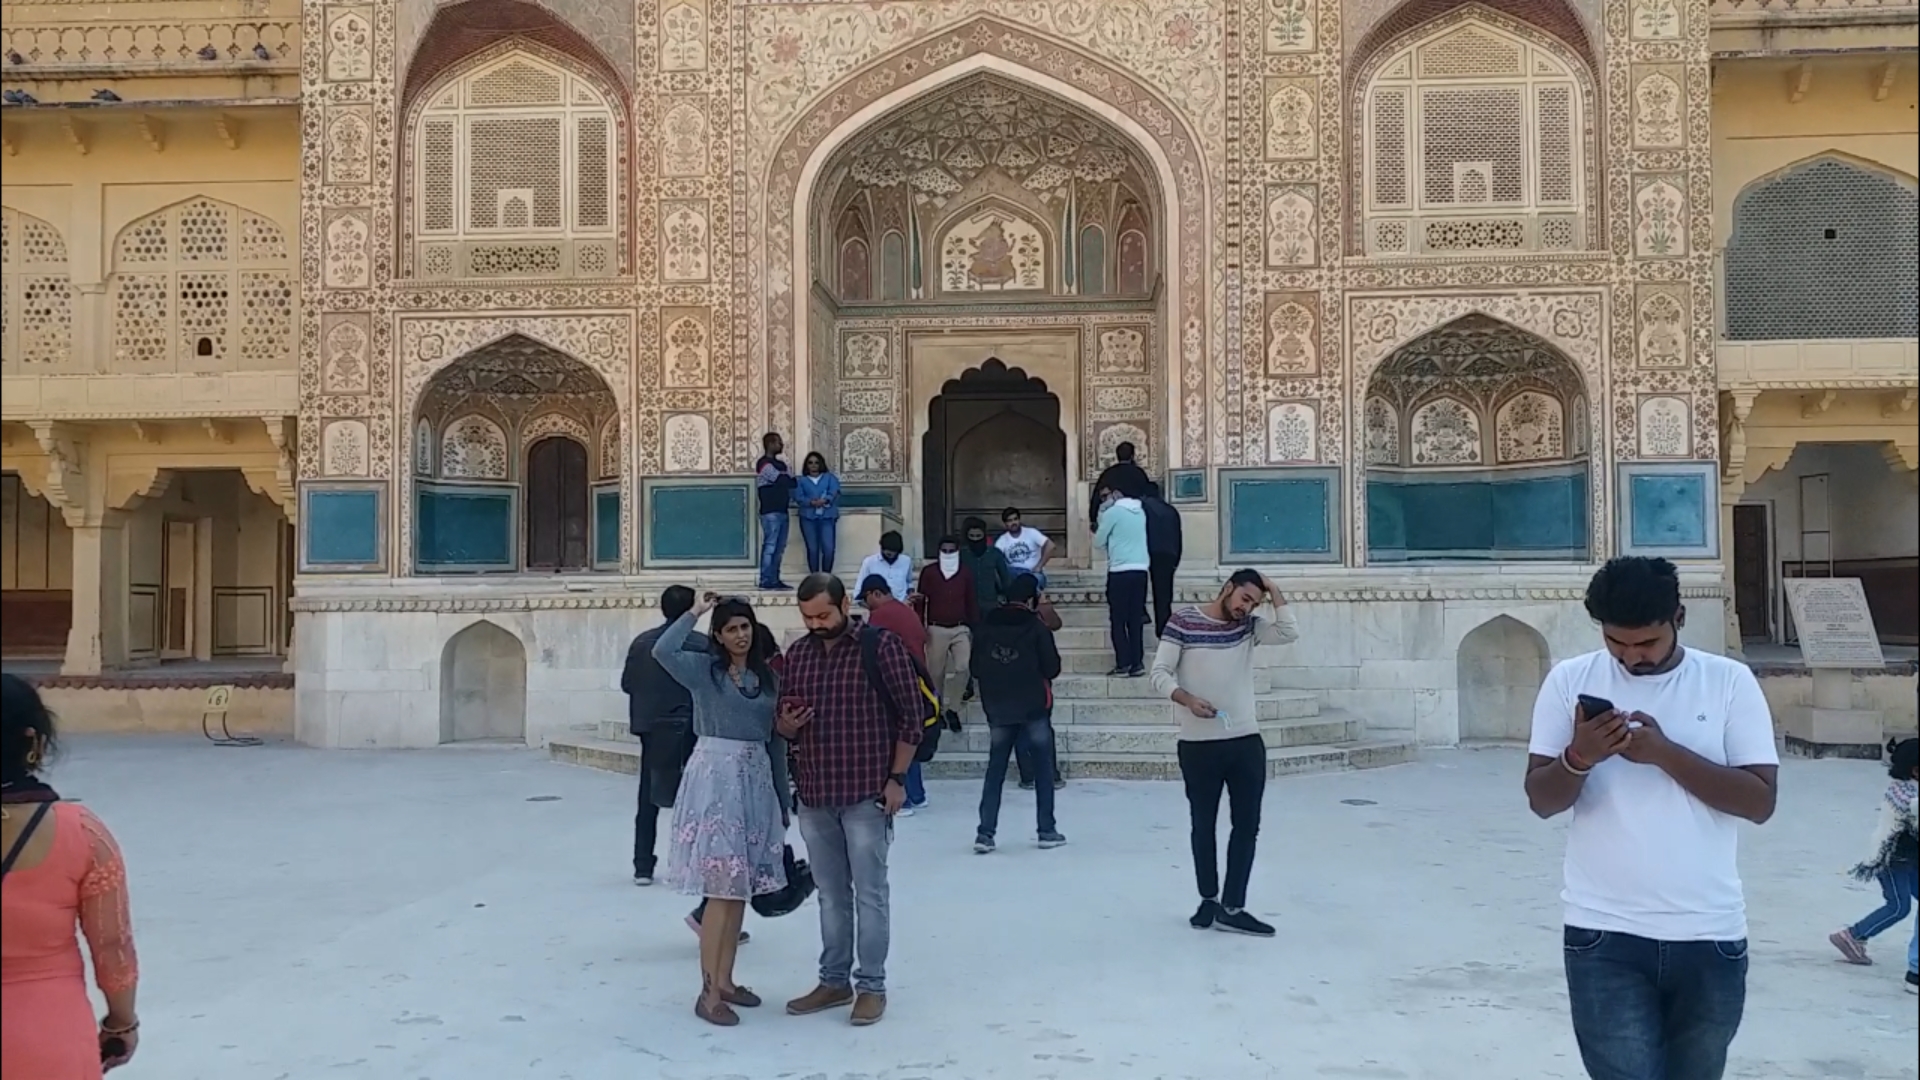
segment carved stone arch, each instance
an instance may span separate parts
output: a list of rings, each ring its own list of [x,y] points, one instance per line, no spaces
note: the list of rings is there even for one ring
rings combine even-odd
[[[260,370],[292,363],[298,346],[298,317],[293,303],[300,278],[288,230],[269,212],[246,199],[230,200],[197,193],[154,209],[124,224],[114,235],[108,261],[109,353],[111,367],[129,374],[177,369],[184,360],[195,371]]]
[[[515,467],[517,455],[513,451],[504,428],[485,413],[476,409],[451,416],[440,428],[439,476],[451,479],[510,480],[520,471]]]
[[[404,115],[446,71],[512,38],[536,44],[592,70],[614,100],[626,102],[625,88],[632,85],[632,48],[605,50],[593,42],[631,43],[632,7],[596,4],[591,0],[399,0],[394,55],[399,77],[401,109]]]
[[[1174,462],[1200,463],[1208,454],[1211,414],[1207,383],[1216,376],[1208,358],[1218,353],[1224,326],[1209,300],[1218,271],[1196,253],[1205,245],[1217,207],[1203,151],[1216,142],[1192,128],[1185,111],[1120,67],[1058,38],[991,16],[977,16],[904,44],[853,68],[794,111],[791,122],[781,119],[782,140],[748,163],[748,233],[763,255],[735,285],[741,306],[752,313],[753,348],[768,357],[765,365],[745,365],[740,376],[750,416],[766,416],[773,429],[798,430],[796,415],[813,411],[812,388],[798,369],[808,355],[808,310],[795,300],[796,283],[806,281],[808,251],[795,241],[794,222],[805,220],[816,181],[826,174],[835,151],[871,123],[906,103],[974,74],[988,71],[1103,117],[1141,152],[1156,190],[1155,205],[1178,227],[1166,228],[1156,266],[1173,267],[1164,291],[1173,355],[1164,374],[1166,425]],[[744,436],[733,440],[736,456],[749,460],[753,451]]]
[[[108,267],[110,271],[117,266],[123,249],[138,228],[167,220],[168,216],[202,204],[223,208],[234,215],[236,228],[241,227],[241,214],[257,220],[257,224],[248,221],[246,228],[264,227],[265,232],[257,236],[254,242],[261,245],[279,244],[280,254],[269,257],[263,250],[246,260],[251,264],[292,264],[295,255],[287,238],[291,231],[276,215],[276,208],[253,193],[223,191],[219,197],[201,193],[190,194],[144,211],[124,222],[115,230],[113,241],[108,250]]]
[[[10,374],[18,370],[56,370],[73,363],[73,290],[68,244],[59,229],[50,222],[25,211],[7,207],[0,211],[0,228],[5,231],[4,260],[4,343],[0,348]]]
[[[557,435],[573,439],[590,452],[594,446],[595,440],[587,424],[578,417],[558,408],[547,407],[529,416],[520,426],[518,433],[518,454],[523,458],[532,445],[541,439]]]
[[[476,618],[448,637],[442,649],[439,670],[440,716],[440,743],[501,740],[527,741],[527,644],[523,637],[494,619]]]
[[[1546,636],[1523,618],[1503,613],[1486,620],[1462,636],[1456,647],[1458,739],[1521,741],[1529,737],[1534,702],[1553,660]]]
[[[1385,47],[1428,23],[1462,8],[1475,7],[1517,23],[1533,25],[1568,46],[1590,72],[1600,71],[1606,36],[1601,14],[1602,0],[1479,0],[1462,6],[1458,0],[1407,0],[1396,5],[1390,1],[1383,3],[1343,3],[1344,41],[1348,43],[1348,73],[1355,72],[1360,65],[1378,54],[1398,51]],[[1370,71],[1349,85],[1364,86],[1371,77]]]

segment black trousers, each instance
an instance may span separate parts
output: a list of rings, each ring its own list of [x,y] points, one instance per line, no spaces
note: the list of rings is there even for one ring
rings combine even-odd
[[[649,767],[656,754],[670,752],[668,741],[659,739],[654,733],[641,734],[641,755],[634,831],[633,872],[636,877],[654,877],[656,866],[657,821],[660,809],[654,802],[652,771]]]
[[[1144,640],[1142,616],[1146,609],[1149,572],[1140,570],[1108,572],[1106,588],[1110,619],[1110,629],[1116,667],[1123,670],[1144,666]]]
[[[1266,748],[1261,735],[1255,734],[1216,741],[1179,741],[1176,745],[1191,816],[1191,840],[1197,888],[1201,898],[1217,898],[1225,908],[1244,908],[1254,859],[1266,776]],[[1223,790],[1229,799],[1230,831],[1227,854],[1225,890],[1221,893],[1217,851],[1217,816]]]
[[[1150,568],[1149,572],[1153,611],[1153,621],[1157,635],[1161,635],[1172,614],[1174,602],[1174,579],[1179,563],[1179,556],[1167,554],[1152,554],[1150,558]]]

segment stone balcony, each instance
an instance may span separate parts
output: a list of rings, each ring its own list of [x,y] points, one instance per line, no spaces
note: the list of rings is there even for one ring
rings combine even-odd
[[[1906,389],[1920,384],[1920,338],[1891,338],[1887,339],[1831,339],[1752,341],[1720,341],[1717,347],[1718,383],[1723,390],[1814,389]]]
[[[1716,57],[1785,56],[1843,52],[1913,51],[1915,47],[1914,28],[1920,21],[1920,4],[1915,0],[1710,0],[1711,50]]]

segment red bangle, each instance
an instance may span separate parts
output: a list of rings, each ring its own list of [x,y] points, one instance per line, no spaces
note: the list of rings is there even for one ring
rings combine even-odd
[[[1583,773],[1591,771],[1592,765],[1579,758],[1577,754],[1569,747],[1563,751],[1563,756],[1570,765],[1576,770]]]

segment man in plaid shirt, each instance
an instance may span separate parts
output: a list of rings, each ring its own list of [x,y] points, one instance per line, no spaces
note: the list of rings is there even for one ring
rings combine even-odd
[[[829,573],[807,576],[796,593],[808,634],[788,648],[782,680],[778,727],[793,747],[800,827],[818,889],[823,945],[818,986],[787,1005],[788,1014],[804,1015],[853,1004],[851,1022],[858,1027],[878,1022],[885,1010],[885,963],[891,937],[887,861],[893,818],[905,801],[905,777],[923,733],[918,678],[905,645],[891,633],[882,633],[876,650],[884,699],[867,678],[859,640],[861,623],[850,615],[846,585]]]

